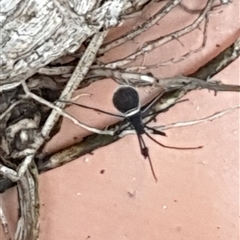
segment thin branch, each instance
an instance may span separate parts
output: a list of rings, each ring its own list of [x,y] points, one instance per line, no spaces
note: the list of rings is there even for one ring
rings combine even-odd
[[[63,99],[69,101],[73,93],[77,88],[78,86],[85,77],[96,57],[96,55],[106,36],[108,31],[106,29],[106,31],[95,34],[88,46],[81,59],[75,69],[75,70],[67,84],[60,97],[60,99]],[[56,124],[60,116],[58,112],[54,110],[53,110],[46,121],[43,128],[42,129],[42,135],[47,138],[48,138],[53,126]],[[57,103],[57,107],[63,108],[65,105],[65,103]]]
[[[107,134],[112,135],[113,133],[109,131],[109,132],[100,130],[87,125],[81,122],[77,119],[58,106],[60,104],[57,104],[55,105],[48,101],[29,91],[29,90],[24,80],[22,83],[22,85],[27,96],[28,97],[29,97],[44,105],[45,105],[51,109],[53,109],[57,114],[62,116],[70,120],[76,125],[85,129],[91,132],[97,133],[100,134]],[[57,102],[59,103],[63,103],[64,105],[69,101],[61,101],[61,100]],[[46,126],[46,123],[45,124]],[[51,125],[50,126],[51,128]]]
[[[215,113],[209,116],[202,118],[194,120],[188,121],[178,122],[166,125],[158,126],[156,126],[152,127],[162,131],[169,129],[183,127],[191,126],[200,124],[214,121],[214,120],[219,118],[239,108],[240,108],[240,105],[237,105],[232,107]]]
[[[19,100],[10,105],[0,116],[0,120],[3,120],[4,117],[13,110],[13,108],[20,104],[22,102],[22,98],[21,100]]]
[[[5,235],[6,240],[11,240],[10,234],[8,226],[8,223],[3,211],[2,207],[0,205],[0,218],[2,226],[3,232]]]
[[[17,229],[15,233],[14,240],[15,240],[38,239],[39,229],[39,207],[38,180],[38,171],[34,162],[32,162],[29,169],[26,170],[24,174],[20,179],[17,186],[18,193],[20,206],[20,217],[17,225]]]
[[[167,35],[154,40],[148,42],[144,44],[144,46],[135,52],[136,53],[131,54],[123,59],[117,60],[104,65],[105,67],[110,68],[117,68],[128,64],[136,60],[138,56],[139,56],[151,51],[156,48],[174,39],[181,38],[179,37],[183,36],[197,28],[206,17],[211,9],[213,4],[215,0],[209,0],[206,5],[202,12],[196,20],[191,24],[184,28]]]
[[[223,51],[205,65],[203,66],[198,70],[194,73],[190,75],[190,77],[195,76],[193,77],[204,79],[209,79],[213,76],[218,73],[226,67],[231,63],[237,59],[240,55],[240,38],[237,38],[234,43],[233,43]]]
[[[178,63],[183,61],[190,57],[190,56],[199,52],[205,47],[207,39],[207,27],[209,22],[208,15],[207,13],[205,20],[203,28],[203,37],[201,45],[197,48],[193,50],[191,50],[179,57],[175,59],[173,58],[168,60],[164,62],[160,62],[155,64],[141,66],[137,66],[129,67],[126,69],[133,71],[135,71],[139,69],[144,70],[148,69],[152,69],[169,65]]]
[[[100,78],[102,77],[111,78],[117,82],[121,84],[128,84],[139,87],[144,86],[153,86],[163,88],[166,90],[170,90],[177,87],[179,88],[183,88],[186,92],[195,89],[207,89],[215,91],[231,91],[240,92],[240,86],[238,85],[223,84],[223,83],[212,80],[205,81],[205,79],[199,79],[195,77],[185,77],[183,76],[167,78],[157,78],[151,75],[138,73],[134,73],[126,71],[122,69],[117,69],[117,70],[106,68],[100,68],[96,69],[91,69],[88,76],[90,80],[85,81],[90,81],[97,76]]]
[[[185,92],[196,89],[207,89],[212,90],[216,92],[221,91],[227,91],[240,92],[240,86],[238,85],[223,84],[223,83],[211,79],[207,81],[200,79],[192,77],[187,77],[182,76],[178,77],[161,79],[158,79],[158,83],[156,85],[162,87],[166,89],[170,89],[176,87],[183,88]]]
[[[98,54],[103,54],[108,51],[118,46],[123,44],[128,41],[136,37],[144,32],[153,26],[174,8],[183,0],[176,0],[174,1],[170,1],[162,8],[155,14],[146,21],[144,22],[140,25],[136,27],[131,31],[114,40],[103,45],[100,49]]]

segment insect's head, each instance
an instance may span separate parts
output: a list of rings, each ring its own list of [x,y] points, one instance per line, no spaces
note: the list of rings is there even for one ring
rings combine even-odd
[[[135,88],[134,88],[130,86],[121,86],[114,92],[113,99],[113,103],[116,109],[126,116],[130,116],[135,114],[135,113],[139,112],[140,108],[139,96],[138,93]]]

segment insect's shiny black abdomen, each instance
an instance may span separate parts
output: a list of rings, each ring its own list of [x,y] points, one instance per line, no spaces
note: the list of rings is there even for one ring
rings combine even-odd
[[[139,98],[138,93],[133,87],[127,86],[122,86],[114,93],[113,98],[113,103],[116,109],[120,111],[120,112],[124,114],[128,112],[131,112],[131,110],[135,110],[139,108]]]

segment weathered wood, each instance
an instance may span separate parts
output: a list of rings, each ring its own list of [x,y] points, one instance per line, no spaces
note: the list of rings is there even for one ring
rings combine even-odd
[[[0,72],[0,85],[12,83],[16,81],[23,80],[28,78],[36,73],[38,69],[44,66],[66,54],[75,52],[87,38],[91,37],[101,29],[105,29],[116,25],[119,21],[119,16],[123,9],[133,6],[125,1],[115,0],[109,1],[105,1],[100,5],[101,1],[95,0],[83,0],[79,1],[69,0],[70,1],[60,0],[3,0],[0,4],[1,37],[0,46],[1,51]]]

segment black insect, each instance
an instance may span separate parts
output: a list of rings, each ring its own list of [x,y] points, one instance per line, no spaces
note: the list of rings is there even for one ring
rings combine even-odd
[[[130,126],[135,129],[138,139],[140,147],[141,153],[144,157],[148,159],[150,164],[151,170],[154,178],[157,182],[157,179],[149,153],[148,147],[146,146],[142,135],[144,134],[153,141],[157,144],[165,148],[178,149],[184,150],[197,149],[202,148],[202,146],[196,147],[192,147],[182,148],[171,146],[167,146],[159,142],[150,135],[146,130],[150,130],[154,134],[163,136],[167,135],[163,132],[158,130],[150,127],[146,125],[148,123],[143,123],[143,118],[147,117],[154,114],[158,114],[159,113],[148,114],[148,111],[152,105],[156,103],[161,97],[163,93],[160,94],[154,98],[152,102],[145,107],[141,108],[138,92],[137,93],[136,89],[130,86],[121,86],[113,93],[113,103],[115,107],[122,115],[114,114],[95,108],[90,107],[76,103],[68,101],[62,101],[64,102],[76,105],[85,108],[90,109],[106,114],[128,120]],[[117,133],[120,134],[120,132]]]

